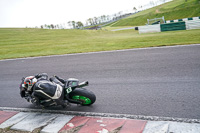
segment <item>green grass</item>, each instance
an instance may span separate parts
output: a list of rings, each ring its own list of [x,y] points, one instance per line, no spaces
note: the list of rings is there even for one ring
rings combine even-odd
[[[99,31],[93,30],[94,31],[88,30],[58,30],[36,29],[14,29],[0,28],[0,59],[7,59],[14,58],[29,57],[51,55],[56,55],[74,53],[79,53],[97,51],[114,50],[136,48],[151,47],[160,46],[190,44],[200,43],[200,30],[178,31],[166,32],[146,34],[138,34],[138,31],[130,30],[111,32],[113,31],[97,30]]]
[[[187,2],[184,1],[186,0],[173,0],[173,1],[166,3],[162,5],[157,6],[147,10],[142,11],[131,16],[127,18],[120,20],[116,23],[112,25],[112,27],[125,26],[139,26],[144,25],[147,23],[147,19],[150,19],[159,18],[163,16],[165,17],[165,20],[172,20],[185,18],[196,17],[200,16],[200,0],[187,0]]]

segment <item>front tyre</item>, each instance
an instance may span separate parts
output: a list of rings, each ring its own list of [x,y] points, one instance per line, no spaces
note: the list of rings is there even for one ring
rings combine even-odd
[[[96,97],[94,93],[91,91],[84,88],[76,88],[74,91],[69,94],[69,98],[75,100],[80,101],[83,103],[80,105],[87,106],[88,106],[92,104],[96,101]]]

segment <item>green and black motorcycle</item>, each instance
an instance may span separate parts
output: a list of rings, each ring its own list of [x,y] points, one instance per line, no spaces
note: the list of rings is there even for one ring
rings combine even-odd
[[[83,88],[84,87],[89,85],[89,81],[86,81],[79,83],[79,80],[74,78],[70,78],[66,80],[63,79],[58,77],[59,76],[54,76],[49,79],[46,73],[42,73],[35,76],[29,76],[25,78],[22,78],[22,81],[20,85],[20,93],[22,98],[24,98],[29,102],[36,104],[36,105],[45,107],[58,106],[66,107],[69,103],[79,104],[84,106],[88,106],[93,104],[96,100],[96,98],[95,94],[91,91],[87,89]]]

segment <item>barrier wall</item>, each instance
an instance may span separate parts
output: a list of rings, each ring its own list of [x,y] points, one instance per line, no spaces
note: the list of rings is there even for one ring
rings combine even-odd
[[[186,18],[174,20],[169,20],[165,21],[165,23],[169,23],[178,22],[192,20],[196,20],[200,19],[200,17],[194,17],[190,18]]]
[[[195,20],[185,21],[186,25],[186,29],[188,30],[195,29],[200,29],[200,19]]]
[[[160,25],[162,33],[164,31],[169,31],[182,30],[186,30],[186,26],[184,21],[180,22],[178,22],[170,23],[162,24]]]
[[[142,33],[150,33],[159,32],[168,31],[183,30],[200,29],[200,17],[194,17],[192,18],[187,18],[175,20],[170,20],[165,22],[167,23],[163,24],[159,24],[153,25],[140,26],[138,27],[140,35]]]
[[[138,27],[139,31],[139,34],[144,33],[148,33],[161,32],[160,24],[158,24],[154,25],[140,26]]]

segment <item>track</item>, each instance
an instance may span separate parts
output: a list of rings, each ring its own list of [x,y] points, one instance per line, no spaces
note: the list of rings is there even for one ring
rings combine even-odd
[[[90,84],[89,88],[96,94],[97,100],[95,104],[89,107],[85,107],[72,105],[65,110],[74,111],[106,113],[126,114],[137,115],[186,118],[195,119],[200,119],[200,96],[200,45],[188,45],[186,46],[179,46],[155,48],[150,48],[127,50],[103,52],[80,54],[65,55],[22,59],[0,61],[0,84],[1,88],[0,107],[31,108],[36,108],[28,103],[20,97],[18,88],[22,76],[34,75],[41,72],[46,72],[49,76],[53,75],[57,75],[64,78],[72,77],[77,78],[81,81],[88,80]],[[63,110],[62,108],[56,107],[52,109]]]

